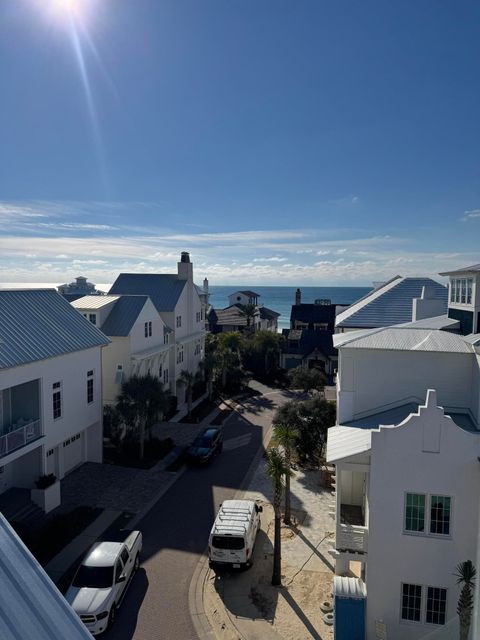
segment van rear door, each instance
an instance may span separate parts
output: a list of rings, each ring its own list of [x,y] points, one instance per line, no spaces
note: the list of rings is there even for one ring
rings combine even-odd
[[[241,536],[225,535],[213,535],[211,545],[211,560],[215,562],[222,562],[236,564],[242,564],[246,562],[245,538]]]

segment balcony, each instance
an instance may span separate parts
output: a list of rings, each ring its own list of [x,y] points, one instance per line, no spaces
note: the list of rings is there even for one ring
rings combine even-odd
[[[40,420],[34,420],[20,426],[16,425],[7,433],[0,435],[0,459],[19,449],[42,437],[41,423]]]
[[[349,524],[339,524],[337,527],[335,544],[335,548],[339,551],[346,551],[356,553],[367,553],[368,545],[368,528],[364,526]]]

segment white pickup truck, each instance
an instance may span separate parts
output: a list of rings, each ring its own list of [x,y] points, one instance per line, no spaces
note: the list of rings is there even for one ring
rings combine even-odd
[[[140,531],[133,531],[124,542],[98,542],[93,545],[79,567],[65,597],[92,635],[98,635],[114,624],[116,610],[119,606],[127,589],[130,580],[139,566],[139,558],[142,547],[142,535]]]

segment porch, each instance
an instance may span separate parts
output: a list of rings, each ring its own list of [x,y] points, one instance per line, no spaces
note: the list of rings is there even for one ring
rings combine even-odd
[[[40,381],[37,379],[5,389],[0,391],[0,459],[38,439],[43,435],[40,417]]]

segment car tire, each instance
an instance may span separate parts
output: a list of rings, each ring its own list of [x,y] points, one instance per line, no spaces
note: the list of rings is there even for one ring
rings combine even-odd
[[[110,630],[113,626],[115,622],[116,616],[116,608],[114,603],[110,611],[108,622],[108,627]]]

